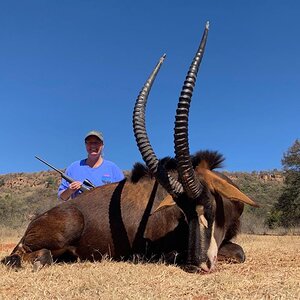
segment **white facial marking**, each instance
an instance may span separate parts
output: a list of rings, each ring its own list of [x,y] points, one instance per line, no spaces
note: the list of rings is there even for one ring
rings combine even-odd
[[[200,222],[201,224],[202,222],[202,225],[206,228],[208,228],[208,223],[205,217],[203,216],[205,215],[201,215],[199,216]]]
[[[210,260],[211,264],[211,268],[212,270],[215,265],[217,260],[218,246],[216,240],[214,236],[215,224],[215,222],[214,221],[212,228],[212,235],[210,245],[208,249],[207,255],[209,260]]]
[[[210,262],[211,267],[209,268],[206,262],[201,263],[200,265],[201,269],[207,272],[211,271],[214,267],[217,261],[217,259],[218,247],[217,242],[214,236],[215,226],[215,222],[213,222],[212,229],[211,238],[209,247],[207,251],[207,256]],[[197,204],[196,209],[198,215],[200,230],[200,234],[201,238],[200,241],[201,245],[201,249],[204,249],[205,243],[205,238],[204,240],[205,233],[205,229],[208,228],[208,224],[207,220],[204,216],[204,210],[203,206]]]

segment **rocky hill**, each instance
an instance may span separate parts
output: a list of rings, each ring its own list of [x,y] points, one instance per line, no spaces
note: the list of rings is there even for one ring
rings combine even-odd
[[[57,195],[57,190],[61,177],[54,171],[44,171],[33,173],[16,173],[0,175],[0,226],[8,226],[17,228],[23,226],[29,222],[34,216],[58,204]],[[280,194],[284,179],[284,173],[279,171],[275,170],[270,172],[264,171],[247,173],[243,172],[222,172],[232,179],[241,189],[244,192],[259,203],[262,206],[258,209],[246,206],[244,214],[244,227],[247,232],[255,230],[259,227],[264,227],[264,222],[274,203]],[[130,172],[123,172],[127,174]]]
[[[43,188],[48,188],[54,185],[58,185],[60,181],[60,176],[54,171],[41,171],[43,172],[29,173],[13,173],[4,175],[0,175],[0,197],[8,193],[21,194],[32,192],[38,189]]]
[[[57,172],[53,171],[40,171],[42,172],[28,173],[13,173],[4,175],[0,175],[0,197],[8,193],[21,194],[32,192],[42,188],[53,188],[54,186],[58,187],[61,178]],[[284,176],[282,171],[273,170],[275,171],[263,171],[247,173],[245,172],[230,172],[224,171],[223,173],[235,182],[239,183],[239,179],[246,175],[255,180],[258,180],[262,182],[275,182],[282,183],[284,180]],[[124,171],[124,173],[128,174],[128,171]]]

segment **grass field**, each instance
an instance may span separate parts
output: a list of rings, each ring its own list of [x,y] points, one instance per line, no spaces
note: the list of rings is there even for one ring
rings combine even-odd
[[[218,263],[216,270],[212,273],[207,275],[185,273],[178,267],[161,264],[116,262],[106,260],[100,263],[88,263],[62,264],[44,268],[34,273],[30,264],[16,272],[0,265],[0,299],[115,299],[192,299],[196,300],[219,299],[300,299],[300,236],[269,236],[241,235],[237,241],[244,248],[247,258],[245,264],[234,264]],[[2,244],[0,248],[0,258],[9,253],[15,240],[6,240],[7,248]]]

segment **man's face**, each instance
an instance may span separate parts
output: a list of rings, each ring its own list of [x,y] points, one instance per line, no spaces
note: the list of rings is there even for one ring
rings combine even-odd
[[[90,136],[86,139],[85,143],[87,152],[89,156],[100,156],[103,147],[103,143],[100,139],[95,136]]]

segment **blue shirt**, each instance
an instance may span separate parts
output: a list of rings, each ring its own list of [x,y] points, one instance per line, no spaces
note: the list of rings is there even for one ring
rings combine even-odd
[[[73,162],[66,170],[65,174],[77,181],[83,182],[86,178],[87,179],[96,186],[100,186],[106,184],[120,181],[124,179],[124,175],[117,165],[112,162],[107,160],[103,160],[102,164],[96,168],[92,168],[86,164],[86,159],[81,160]],[[58,198],[62,192],[68,188],[69,184],[65,179],[62,179],[60,185],[58,189]],[[75,198],[82,191],[78,191],[70,197]]]

